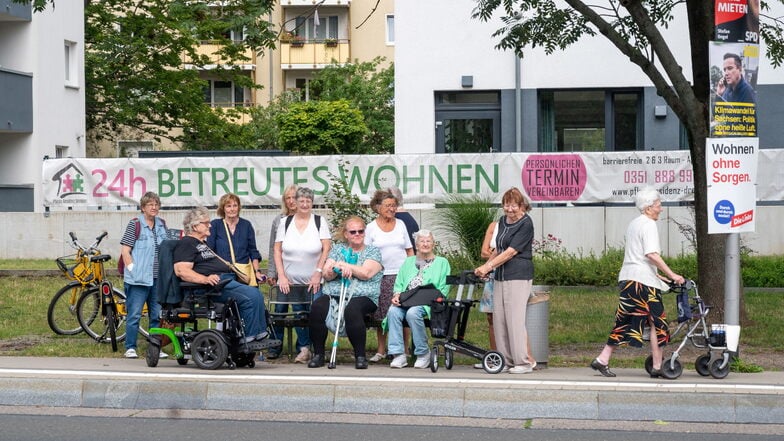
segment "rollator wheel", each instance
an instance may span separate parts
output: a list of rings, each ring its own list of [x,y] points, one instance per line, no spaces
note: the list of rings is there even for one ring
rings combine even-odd
[[[450,349],[446,349],[445,347],[444,364],[446,368],[446,369],[450,370],[453,368],[454,360],[454,354],[452,350]]]
[[[730,362],[728,361],[724,368],[721,368],[721,364],[723,363],[723,358],[718,358],[709,364],[709,372],[711,376],[717,379],[723,379],[729,374],[730,370]]]
[[[502,354],[496,351],[488,351],[484,356],[482,360],[482,364],[483,368],[487,373],[491,374],[495,374],[500,373],[503,369],[505,365],[504,358]]]
[[[433,347],[430,353],[430,366],[431,372],[435,373],[437,372],[439,367],[438,364],[438,346],[433,346]]]
[[[183,358],[177,359],[177,363],[182,366],[187,365],[188,361],[188,358]]]
[[[676,379],[680,377],[682,373],[683,369],[681,363],[677,359],[673,360],[669,358],[662,362],[661,372],[664,377],[668,379]]]
[[[228,347],[224,340],[217,333],[209,331],[204,331],[197,334],[192,343],[191,348],[191,354],[196,365],[201,369],[214,370],[221,366],[226,362],[228,354]]]
[[[645,358],[645,362],[644,366],[646,371],[650,376],[650,374],[653,369],[653,360],[652,355],[648,355],[646,359]]]
[[[710,369],[710,364],[711,354],[704,354],[696,359],[695,364],[695,368],[699,375],[704,376],[711,376]]]

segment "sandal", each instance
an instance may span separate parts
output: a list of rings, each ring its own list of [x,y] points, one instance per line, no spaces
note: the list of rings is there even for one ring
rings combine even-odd
[[[602,376],[609,377],[616,377],[616,374],[609,370],[609,366],[601,363],[598,359],[594,359],[590,365],[591,368],[600,372]]]
[[[386,358],[386,354],[376,353],[375,355],[368,359],[368,361],[373,363],[377,363],[385,359]]]

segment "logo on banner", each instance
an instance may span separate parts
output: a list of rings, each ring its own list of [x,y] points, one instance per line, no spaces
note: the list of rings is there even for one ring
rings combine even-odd
[[[52,180],[58,183],[57,192],[57,198],[64,199],[77,196],[85,196],[86,194],[84,174],[75,164],[70,163],[58,171],[53,175]]]
[[[585,189],[587,178],[586,166],[582,158],[575,154],[535,154],[529,156],[524,162],[522,170],[522,184],[528,196],[534,201],[573,201],[579,199]]]

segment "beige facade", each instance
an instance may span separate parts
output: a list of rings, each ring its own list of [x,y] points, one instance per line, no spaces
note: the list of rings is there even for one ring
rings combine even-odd
[[[213,107],[232,107],[265,106],[285,91],[298,90],[304,99],[309,99],[308,85],[315,72],[329,65],[334,61],[341,63],[352,61],[366,62],[380,56],[386,59],[384,68],[394,61],[394,0],[357,0],[280,0],[267,19],[275,24],[280,36],[276,49],[258,54],[248,53],[249,62],[240,68],[261,88],[254,90],[244,90],[211,75],[209,66],[202,70],[201,77],[209,81],[210,92],[205,95]],[[88,147],[88,155],[98,157],[134,156],[137,150],[178,150],[178,146],[164,139],[153,141],[151,136],[133,130],[125,130],[115,141],[92,142]],[[199,52],[208,55],[216,50],[213,44],[206,43],[200,47]],[[188,60],[183,57],[183,67],[189,68]],[[216,58],[214,66],[220,64],[222,60]],[[239,40],[242,35],[234,35]]]

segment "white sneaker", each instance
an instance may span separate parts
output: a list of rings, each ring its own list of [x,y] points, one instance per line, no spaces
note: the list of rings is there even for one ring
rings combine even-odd
[[[377,352],[375,355],[368,359],[368,361],[373,363],[377,363],[385,359],[386,358],[386,354],[382,354]]]
[[[533,369],[531,365],[521,365],[519,366],[515,366],[509,369],[509,373],[512,374],[525,374],[533,372]]]
[[[159,356],[160,359],[165,359],[169,357],[169,356],[166,352],[162,351],[160,351]]]
[[[310,361],[311,357],[311,355],[308,347],[302,347],[300,351],[297,356],[296,356],[294,361],[295,363],[306,364]]]
[[[125,358],[134,359],[138,358],[138,356],[136,350],[133,348],[131,348],[127,350],[124,355]]]
[[[477,363],[473,364],[473,368],[476,369],[484,369],[483,363],[479,362],[481,363]]]
[[[391,369],[392,368],[403,368],[407,366],[408,366],[406,354],[399,354],[394,357],[394,358],[390,364]]]
[[[421,355],[417,356],[417,359],[415,363],[414,367],[418,369],[424,369],[429,367],[430,365],[430,354],[428,351],[428,353]]]

